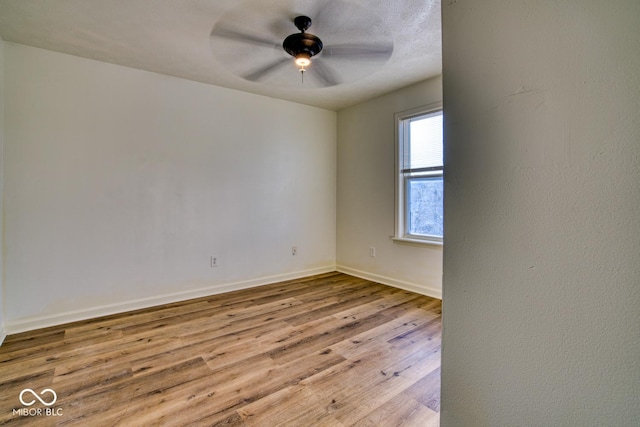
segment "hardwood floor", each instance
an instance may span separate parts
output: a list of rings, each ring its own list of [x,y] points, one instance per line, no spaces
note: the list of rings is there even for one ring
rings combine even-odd
[[[0,350],[0,424],[38,426],[296,426],[435,426],[439,425],[441,305],[438,300],[339,273],[331,273],[286,282],[8,336]],[[21,390],[32,389],[44,403],[51,403],[55,392],[58,401],[47,407],[29,391],[23,393],[22,402],[35,404],[27,406],[20,402]]]

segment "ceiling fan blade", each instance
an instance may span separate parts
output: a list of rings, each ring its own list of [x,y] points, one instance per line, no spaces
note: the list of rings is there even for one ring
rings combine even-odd
[[[213,37],[219,37],[231,40],[263,46],[281,49],[281,43],[258,36],[240,31],[224,26],[216,25],[212,30],[210,36]]]
[[[393,45],[367,44],[342,44],[336,45],[324,46],[322,53],[323,56],[332,57],[341,57],[359,59],[365,59],[369,58],[374,59],[386,59],[391,56],[393,49]]]
[[[310,15],[313,19],[313,30],[314,34],[321,34],[330,30],[332,22],[335,22],[336,16],[341,16],[340,4],[335,0],[330,0],[323,2],[319,2],[319,6],[315,13]]]
[[[322,83],[325,86],[334,86],[340,84],[334,72],[325,64],[320,60],[314,60],[310,66],[309,69]]]
[[[272,72],[283,65],[292,61],[290,58],[281,58],[277,60],[257,69],[249,74],[242,76],[247,80],[255,81],[260,79]]]

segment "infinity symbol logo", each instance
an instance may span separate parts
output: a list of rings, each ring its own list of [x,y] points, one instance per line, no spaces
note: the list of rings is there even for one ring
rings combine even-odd
[[[57,396],[54,390],[48,388],[43,390],[40,394],[40,396],[35,392],[31,389],[26,389],[22,390],[19,396],[20,401],[23,405],[28,406],[33,405],[36,401],[36,399],[46,406],[50,406],[54,404],[57,400]],[[31,401],[27,402],[23,399],[23,395],[28,392],[30,393],[36,398]],[[45,395],[46,393],[50,393],[54,398],[49,402],[47,402],[40,397]]]

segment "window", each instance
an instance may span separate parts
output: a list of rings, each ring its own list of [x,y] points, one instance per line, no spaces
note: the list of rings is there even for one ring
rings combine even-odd
[[[440,104],[396,114],[397,154],[396,227],[395,240],[403,241],[442,244],[443,234],[443,151],[442,112]]]

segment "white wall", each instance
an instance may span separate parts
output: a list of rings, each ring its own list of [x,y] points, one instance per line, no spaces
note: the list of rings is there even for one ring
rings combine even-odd
[[[474,0],[443,1],[443,85],[445,120],[445,219],[442,393],[442,426],[640,426],[640,110],[640,51],[639,47],[640,3],[634,0],[541,2],[486,0],[479,8]]]
[[[336,163],[336,112],[325,110],[9,43],[5,45],[5,317],[7,329],[11,332],[118,311],[335,269]],[[219,267],[210,268],[210,256],[216,256]],[[298,248],[298,256],[290,255],[293,244]]]
[[[4,165],[3,158],[4,136],[4,41],[0,37],[0,343],[1,345],[5,337],[5,325],[4,320],[5,316],[4,303],[4,263],[3,248],[4,244],[3,199],[3,185]]]
[[[338,115],[338,182],[337,257],[338,269],[345,272],[436,297],[441,297],[442,267],[442,246],[419,246],[396,243],[390,239],[394,236],[395,213],[394,203],[395,197],[395,141],[394,113],[442,101],[442,80],[437,77],[340,111]],[[376,247],[376,257],[369,257],[369,247]]]

